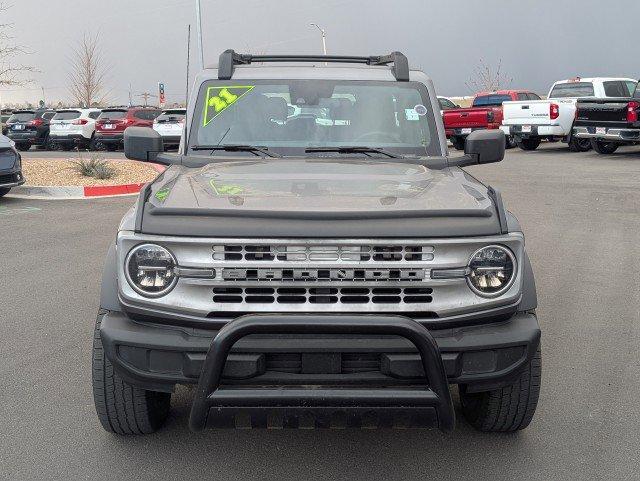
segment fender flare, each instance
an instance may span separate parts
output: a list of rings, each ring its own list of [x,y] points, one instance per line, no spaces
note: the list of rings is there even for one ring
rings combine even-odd
[[[117,262],[115,243],[112,243],[109,248],[105,261],[102,277],[100,300],[100,309],[117,311],[120,310],[118,295]]]

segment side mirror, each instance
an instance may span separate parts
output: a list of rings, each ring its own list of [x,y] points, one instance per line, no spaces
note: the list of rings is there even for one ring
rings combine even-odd
[[[158,155],[164,152],[163,140],[160,134],[151,128],[145,127],[129,127],[124,132],[124,147],[125,155],[128,159],[146,162],[156,162]]]
[[[506,138],[505,133],[499,130],[481,130],[472,132],[466,139],[465,146],[465,155],[460,157],[454,158],[449,160],[449,165],[461,167],[472,165],[499,162],[503,160],[505,153]]]

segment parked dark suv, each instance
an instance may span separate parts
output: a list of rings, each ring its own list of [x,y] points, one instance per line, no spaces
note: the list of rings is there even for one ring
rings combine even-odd
[[[18,150],[23,151],[27,151],[33,145],[38,146],[45,149],[50,147],[49,140],[50,121],[56,113],[56,110],[44,109],[37,109],[33,110],[24,110],[14,111],[7,123],[7,137],[14,141]]]
[[[19,186],[25,182],[22,172],[21,165],[21,159],[20,154],[16,151],[12,142],[6,137],[0,134],[0,198],[8,193],[12,187]]]
[[[123,146],[123,136],[126,129],[133,126],[138,127],[152,127],[154,120],[163,112],[153,107],[116,107],[104,109],[96,121],[95,136],[95,144],[98,149],[105,149],[110,151],[114,151]]]
[[[6,124],[8,120],[11,116],[13,112],[13,111],[8,109],[4,110],[4,109],[0,111],[0,124],[2,128],[2,135],[6,136],[8,129],[7,125]]]

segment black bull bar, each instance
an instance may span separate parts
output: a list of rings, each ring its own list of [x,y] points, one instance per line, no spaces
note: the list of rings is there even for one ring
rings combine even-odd
[[[379,427],[393,427],[394,419],[403,418],[412,426],[438,426],[441,431],[451,431],[455,424],[455,413],[439,348],[430,332],[418,322],[403,316],[353,315],[247,315],[234,320],[222,328],[212,342],[202,369],[191,411],[189,424],[192,430],[199,431],[207,427],[236,427],[237,415],[249,415],[251,427],[270,427],[275,423],[280,427],[301,427],[305,420],[312,419],[316,427],[331,427],[338,418],[345,427],[364,427],[370,420]],[[396,388],[372,387],[353,387],[341,388],[317,386],[284,387],[221,386],[222,375],[226,360],[234,344],[242,338],[251,334],[390,335],[404,337],[413,343],[420,354],[425,374],[426,385]]]

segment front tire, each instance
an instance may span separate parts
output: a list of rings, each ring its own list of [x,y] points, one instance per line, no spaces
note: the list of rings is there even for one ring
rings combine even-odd
[[[541,353],[539,345],[534,356],[517,380],[512,384],[506,387],[486,392],[474,393],[468,393],[465,385],[459,385],[459,392],[463,415],[470,424],[479,431],[488,432],[512,432],[524,429],[529,425],[534,415],[538,402],[541,380]]]
[[[463,151],[465,147],[465,138],[461,137],[452,137],[451,140],[452,144],[455,149],[459,151]]]
[[[11,189],[12,188],[0,188],[0,198],[8,194]]]
[[[95,408],[102,427],[109,432],[122,435],[136,435],[153,433],[163,425],[169,413],[171,394],[145,390],[126,383],[114,370],[113,366],[104,353],[100,335],[100,319],[101,313],[99,313],[94,332],[92,368],[92,380]]]
[[[536,150],[539,146],[541,142],[542,141],[538,138],[530,138],[526,139],[521,139],[517,140],[517,144],[520,149],[527,151],[532,151]]]
[[[583,139],[575,137],[571,137],[569,144],[569,148],[571,152],[585,152],[590,151],[592,147],[590,139]]]
[[[31,145],[30,143],[21,142],[17,142],[16,145],[16,149],[20,151],[27,151],[30,149]]]
[[[517,145],[517,143],[514,137],[512,136],[506,136],[506,141],[505,148],[508,149],[512,149],[516,147]]]
[[[600,154],[607,155],[613,154],[618,148],[619,144],[613,142],[609,142],[593,139],[591,139],[591,144],[594,150]]]

